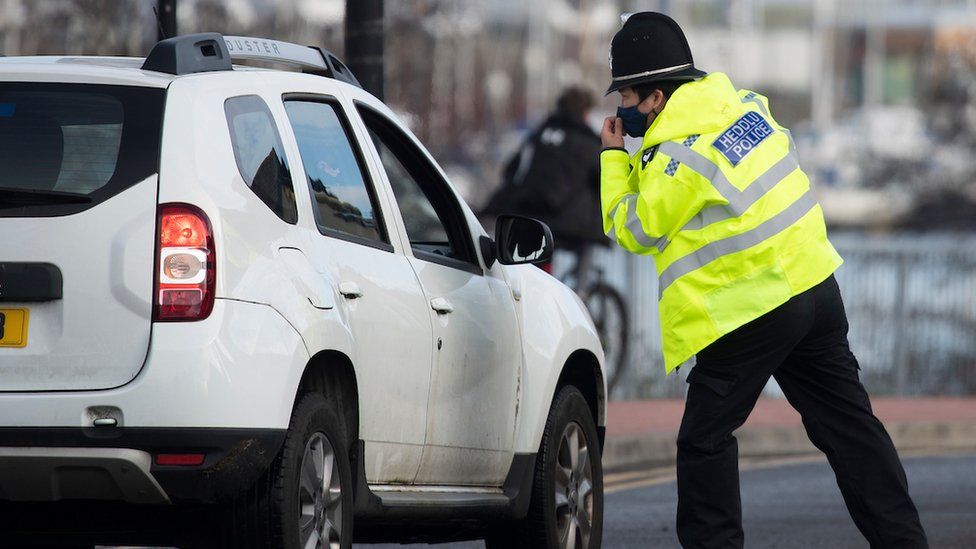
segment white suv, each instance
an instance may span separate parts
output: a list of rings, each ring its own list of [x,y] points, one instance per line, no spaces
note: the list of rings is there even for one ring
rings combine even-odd
[[[419,141],[327,51],[270,40],[202,34],[162,40],[145,59],[100,57],[20,57],[0,59],[0,493],[7,507],[67,506],[84,511],[195,508],[220,509],[209,542],[230,547],[347,547],[355,541],[435,541],[486,538],[488,547],[600,547],[602,523],[601,450],[606,407],[602,350],[591,320],[575,293],[530,264],[551,257],[553,241],[545,225],[525,218],[503,217],[490,239]],[[303,73],[232,65],[232,57],[296,65]]]

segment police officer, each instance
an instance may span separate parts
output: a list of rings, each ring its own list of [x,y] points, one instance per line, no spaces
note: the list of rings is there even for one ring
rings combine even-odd
[[[648,12],[632,15],[613,39],[610,47],[612,82],[607,93],[620,92],[618,116],[607,118],[602,129],[601,190],[604,231],[628,252],[653,256],[659,276],[659,303],[665,366],[669,374],[694,355],[697,362],[688,375],[689,389],[677,442],[678,536],[684,548],[743,547],[736,440],[732,434],[745,421],[771,375],[792,404],[800,413],[809,438],[827,457],[854,522],[873,548],[922,548],[928,545],[898,457],[886,430],[874,416],[847,341],[848,322],[833,273],[843,261],[827,239],[823,214],[799,165],[790,133],[773,119],[766,98],[748,90],[736,90],[723,72],[707,74],[695,68],[688,43],[676,22],[663,14]],[[623,133],[643,139],[640,150],[630,158],[624,148]]]

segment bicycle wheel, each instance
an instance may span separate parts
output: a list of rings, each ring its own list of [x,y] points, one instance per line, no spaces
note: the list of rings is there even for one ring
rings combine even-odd
[[[590,313],[601,341],[605,355],[605,373],[607,380],[607,391],[609,396],[620,380],[626,367],[629,341],[629,320],[628,313],[623,296],[614,287],[602,282],[597,282],[589,287],[582,295],[582,299]]]

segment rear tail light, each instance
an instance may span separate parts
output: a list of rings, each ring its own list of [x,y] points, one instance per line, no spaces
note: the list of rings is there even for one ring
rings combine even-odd
[[[164,204],[158,208],[158,230],[154,301],[154,321],[193,321],[206,319],[212,310],[214,302],[216,277],[214,241],[211,226],[207,217],[199,208],[185,204]]]

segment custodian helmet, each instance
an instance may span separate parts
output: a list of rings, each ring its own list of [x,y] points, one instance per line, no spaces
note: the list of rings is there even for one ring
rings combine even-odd
[[[687,41],[679,25],[671,18],[663,14],[655,12],[641,12],[632,15],[627,19],[623,27],[612,39],[610,49],[610,65],[612,76],[612,81],[606,93],[640,84],[669,80],[692,80],[705,76],[706,73],[694,67],[691,51]]]

